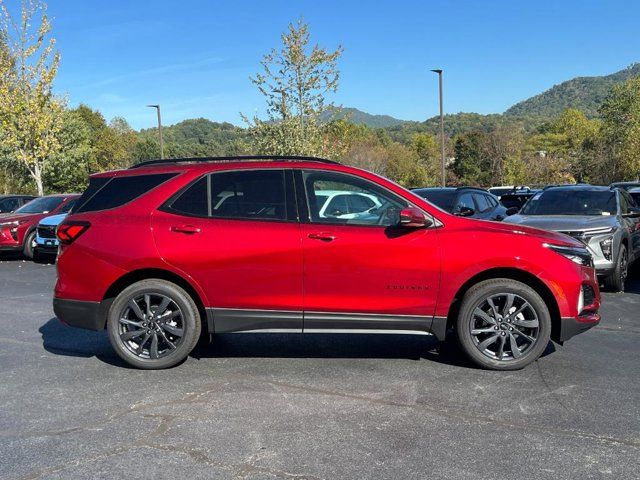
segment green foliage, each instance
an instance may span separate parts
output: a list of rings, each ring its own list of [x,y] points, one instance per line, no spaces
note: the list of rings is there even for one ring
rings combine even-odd
[[[296,25],[289,24],[288,29],[281,37],[283,46],[280,50],[274,49],[263,57],[261,64],[264,71],[249,79],[264,96],[267,104],[268,121],[243,117],[249,126],[258,153],[283,155],[290,154],[335,157],[340,148],[327,139],[325,125],[319,116],[333,108],[325,95],[337,92],[339,76],[337,62],[342,53],[341,47],[330,53],[317,45],[310,47],[310,35],[308,25],[301,20]]]
[[[622,84],[614,86],[604,101],[600,111],[603,119],[602,132],[604,139],[604,150],[610,159],[609,166],[610,178],[616,180],[624,178],[638,178],[640,170],[640,77],[629,80]]]
[[[59,55],[55,50],[55,40],[50,35],[51,25],[46,14],[46,5],[36,0],[22,0],[20,7],[20,19],[14,19],[4,4],[0,4],[0,125],[0,149],[6,156],[4,161],[11,161],[27,170],[34,182],[38,193],[44,194],[43,173],[48,164],[60,151],[59,134],[63,127],[64,106],[62,101],[53,95],[52,88],[59,64]]]

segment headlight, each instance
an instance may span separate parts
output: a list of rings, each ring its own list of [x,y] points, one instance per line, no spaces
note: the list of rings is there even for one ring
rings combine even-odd
[[[612,256],[612,249],[613,237],[609,237],[599,242],[600,246],[602,252],[604,257],[608,260],[611,260]]]
[[[576,247],[564,246],[549,244],[545,243],[544,246],[548,248],[570,260],[577,264],[585,266],[593,267],[593,260],[591,255],[586,248]]]
[[[0,223],[0,228],[5,227],[9,227],[21,225],[19,221],[12,221],[10,222],[6,222]]]

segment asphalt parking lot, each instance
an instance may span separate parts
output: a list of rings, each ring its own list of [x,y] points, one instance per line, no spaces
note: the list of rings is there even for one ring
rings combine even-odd
[[[219,337],[209,348],[200,348],[182,365],[167,371],[140,371],[127,368],[111,350],[106,334],[72,329],[55,320],[50,303],[56,268],[15,259],[0,260],[0,479],[170,478],[197,479],[388,479],[639,478],[640,472],[640,274],[637,268],[625,294],[604,294],[601,325],[561,346],[549,347],[545,356],[523,371],[502,373],[478,370],[461,360],[455,348],[440,349],[434,338],[423,336],[237,334]]]

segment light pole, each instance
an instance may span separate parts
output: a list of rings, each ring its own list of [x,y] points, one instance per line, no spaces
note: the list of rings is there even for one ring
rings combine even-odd
[[[442,178],[442,186],[445,187],[446,185],[445,157],[445,148],[444,125],[443,100],[443,69],[432,69],[431,71],[438,74],[439,78],[439,97],[440,119],[441,160]]]
[[[162,132],[161,113],[159,104],[155,104],[157,105],[147,105],[147,107],[154,108],[156,108],[157,112],[158,124],[159,137],[160,153],[160,159],[164,159],[163,139]]]

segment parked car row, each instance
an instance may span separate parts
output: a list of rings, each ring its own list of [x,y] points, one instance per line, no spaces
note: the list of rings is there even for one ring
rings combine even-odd
[[[57,251],[57,244],[55,238],[48,238],[39,235],[38,225],[42,219],[51,215],[65,215],[69,212],[79,194],[58,194],[34,198],[11,212],[0,214],[0,252],[19,252],[31,260],[40,251]]]
[[[608,187],[585,184],[549,186],[537,190],[526,186],[511,186],[495,187],[488,190],[473,187],[441,188],[420,188],[412,191],[444,210],[458,216],[488,220],[503,221],[514,224],[525,225],[566,234],[575,238],[585,244],[594,259],[597,274],[607,288],[616,291],[623,291],[628,272],[629,265],[640,257],[640,182],[619,182]]]

